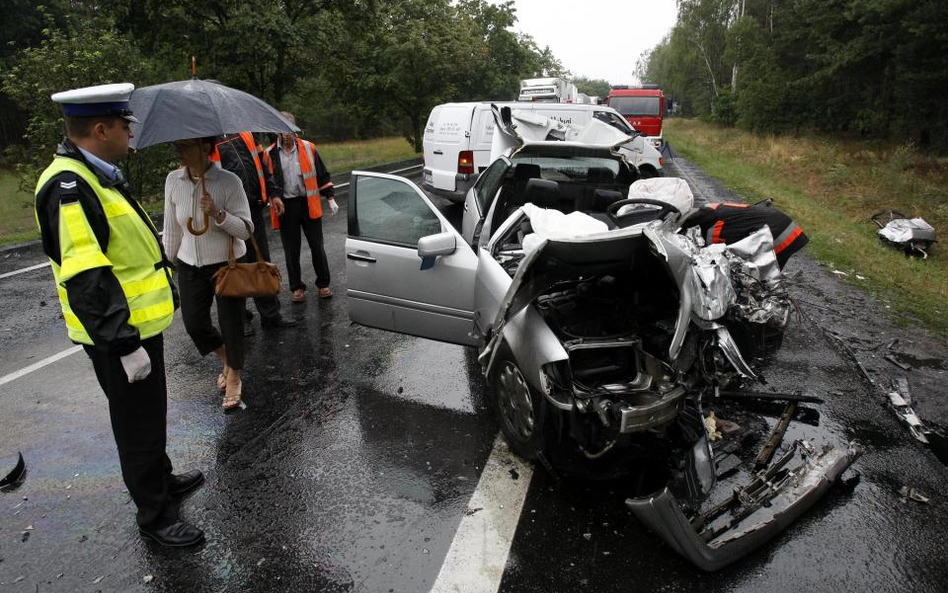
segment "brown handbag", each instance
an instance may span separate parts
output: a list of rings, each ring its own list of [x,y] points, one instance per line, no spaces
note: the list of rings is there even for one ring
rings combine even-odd
[[[221,267],[213,276],[215,283],[215,294],[224,297],[256,297],[275,296],[280,292],[282,281],[282,275],[277,265],[266,261],[259,261],[251,263],[237,263],[235,258],[234,243],[237,239],[232,237],[229,249],[228,263]],[[250,233],[250,238],[256,253],[261,253],[255,237],[248,223],[244,221],[245,225]]]

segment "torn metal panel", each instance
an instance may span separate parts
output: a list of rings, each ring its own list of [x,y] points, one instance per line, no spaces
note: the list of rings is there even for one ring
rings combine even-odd
[[[758,506],[755,511],[722,533],[716,534],[708,542],[697,532],[670,490],[666,488],[654,496],[626,500],[626,504],[636,517],[678,553],[698,567],[708,572],[719,570],[757,549],[789,525],[814,504],[862,453],[861,449],[852,444],[845,449],[827,448],[821,451],[809,453],[803,463],[779,475],[777,481],[768,481],[765,488],[749,504]]]
[[[872,215],[871,220],[879,226],[878,235],[883,242],[911,254],[920,255],[924,259],[928,257],[927,251],[937,240],[936,230],[922,218],[909,218],[895,210],[886,210]]]
[[[910,432],[915,439],[924,444],[930,444],[926,434],[928,431],[917,415],[915,411],[903,397],[896,391],[890,391],[887,395],[891,406],[895,412],[900,421],[907,426]]]

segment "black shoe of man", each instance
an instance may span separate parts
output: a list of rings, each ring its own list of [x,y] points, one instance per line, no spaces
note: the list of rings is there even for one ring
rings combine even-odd
[[[192,470],[187,472],[171,476],[168,482],[168,493],[172,498],[181,499],[199,488],[205,482],[205,476],[200,470]]]
[[[186,547],[195,545],[204,541],[204,534],[202,530],[184,521],[178,521],[164,527],[159,528],[139,527],[140,534],[143,538],[152,540],[163,546],[172,547]]]
[[[297,326],[299,322],[295,319],[288,319],[281,316],[275,319],[267,319],[261,320],[261,326],[269,328],[287,328]]]

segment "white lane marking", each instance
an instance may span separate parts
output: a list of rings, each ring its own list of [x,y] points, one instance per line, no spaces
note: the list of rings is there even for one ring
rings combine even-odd
[[[32,271],[50,266],[49,261],[44,263],[38,264],[6,273],[0,274],[0,279],[2,279],[24,273]]]
[[[475,490],[468,504],[467,512],[462,519],[438,576],[430,592],[435,593],[496,593],[501,582],[512,542],[532,477],[533,467],[510,451],[502,436],[498,435]],[[520,475],[516,481],[511,475],[512,468]]]
[[[77,345],[72,347],[46,358],[31,365],[0,378],[0,386],[4,385],[19,378],[55,362],[81,350],[82,346]]]

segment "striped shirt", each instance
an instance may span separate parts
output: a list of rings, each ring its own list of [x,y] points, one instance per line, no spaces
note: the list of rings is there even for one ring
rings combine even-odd
[[[165,184],[165,200],[163,245],[168,258],[173,262],[179,261],[198,267],[227,262],[229,246],[233,242],[236,259],[247,253],[243,240],[250,239],[244,221],[253,229],[248,202],[241,180],[236,174],[223,170],[215,161],[205,173],[205,187],[217,207],[227,212],[222,223],[218,224],[214,218],[210,219],[207,232],[201,235],[193,235],[186,228],[188,217],[193,217],[192,227],[201,228],[204,214],[201,208],[201,184],[191,179],[186,168],[176,169],[168,174]]]
[[[281,143],[279,152],[281,163],[281,167],[283,178],[283,199],[305,196],[306,191],[301,168],[300,157],[295,140],[290,150],[286,150]]]

